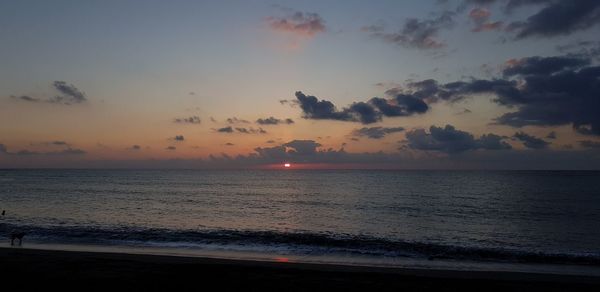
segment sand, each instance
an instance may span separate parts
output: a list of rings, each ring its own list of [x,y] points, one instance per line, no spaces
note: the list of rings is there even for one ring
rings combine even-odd
[[[325,291],[329,290],[342,291],[600,291],[600,277],[504,272],[481,272],[367,267],[276,262],[267,262],[187,257],[95,252],[54,251],[22,248],[0,248],[0,277],[3,287],[17,286],[23,289],[32,288],[90,291],[141,291],[156,290],[179,291],[212,291],[216,290],[255,291]]]

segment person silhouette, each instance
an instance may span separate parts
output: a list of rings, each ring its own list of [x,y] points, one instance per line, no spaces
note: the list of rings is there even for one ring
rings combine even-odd
[[[2,216],[5,216],[6,211],[4,209],[2,212]]]

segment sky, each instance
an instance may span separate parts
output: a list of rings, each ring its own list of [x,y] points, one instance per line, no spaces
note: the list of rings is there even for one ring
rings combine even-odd
[[[407,1],[87,1],[5,1],[0,4],[0,168],[283,168],[283,163],[291,163],[292,168],[382,169],[600,169],[600,1],[513,0]]]

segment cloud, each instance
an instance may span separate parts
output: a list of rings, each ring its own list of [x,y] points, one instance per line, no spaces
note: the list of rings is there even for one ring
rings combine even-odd
[[[233,133],[233,128],[231,126],[227,126],[227,127],[220,128],[216,130],[217,132],[224,133]]]
[[[512,148],[509,144],[503,141],[503,137],[493,134],[483,134],[480,138],[476,138],[471,134],[467,132],[455,129],[453,125],[447,125],[443,128],[441,127],[431,126],[428,133],[423,129],[417,129],[407,132],[406,136],[409,148],[417,150],[434,151],[438,151],[450,154],[458,153],[471,150],[483,149],[488,150],[507,150]]]
[[[293,120],[289,118],[285,119],[278,119],[271,116],[272,117],[264,118],[265,119],[261,118],[257,119],[256,122],[257,123],[261,125],[269,125],[288,124],[293,124],[294,122]]]
[[[175,146],[169,146],[164,149],[166,150],[172,151],[176,150],[176,147]]]
[[[10,152],[4,144],[0,144],[0,154],[12,156],[62,156],[79,155],[83,155],[87,153],[87,152],[81,149],[74,148],[68,147],[65,149],[58,151],[54,151],[42,152],[26,150],[21,150],[14,152]]]
[[[141,146],[139,145],[133,145],[128,149],[133,150],[135,150],[136,151],[141,149]]]
[[[316,13],[305,13],[297,11],[286,17],[269,17],[266,19],[267,23],[272,30],[301,37],[310,38],[314,37],[316,34],[324,32],[326,28],[324,20]]]
[[[240,119],[236,117],[231,117],[233,118],[227,118],[226,121],[227,123],[232,124],[246,124],[250,123],[249,121],[242,119]]]
[[[201,123],[201,119],[197,116],[190,116],[192,117],[184,118],[175,118],[174,121],[175,123],[190,124],[199,124]]]
[[[405,21],[401,29],[395,32],[386,32],[384,25],[374,25],[362,27],[362,30],[375,38],[380,39],[386,42],[408,48],[427,49],[438,49],[447,45],[444,42],[437,39],[438,33],[441,29],[451,27],[454,23],[454,13],[449,11],[444,11],[440,16],[429,19],[421,19],[411,18]]]
[[[49,100],[54,103],[66,104],[81,103],[87,101],[85,93],[81,91],[72,84],[68,84],[64,81],[53,81],[53,87],[63,95],[57,95]]]
[[[318,147],[322,146],[321,144],[316,142],[312,140],[294,140],[284,144],[282,145],[289,148],[291,148],[296,154],[301,155],[311,155],[316,153]]]
[[[403,127],[362,127],[364,128],[356,129],[352,131],[351,135],[357,137],[367,137],[373,139],[380,139],[384,137],[388,134],[405,131]]]
[[[553,131],[549,133],[548,134],[546,137],[548,139],[556,139],[557,137],[557,135],[555,131]]]
[[[513,137],[514,137],[522,142],[525,147],[532,149],[542,149],[547,148],[550,143],[545,141],[544,140],[531,135],[527,134],[523,132],[518,132],[516,133],[515,133]]]
[[[587,148],[600,149],[600,142],[596,141],[586,140],[582,140],[584,141],[579,141],[579,143],[582,147]]]
[[[425,102],[419,98],[411,95],[404,94],[400,94],[391,99],[387,99],[375,97],[366,102],[355,102],[348,107],[338,110],[332,102],[325,100],[320,100],[314,96],[308,96],[299,91],[295,93],[297,100],[296,100],[303,112],[303,118],[308,119],[321,119],[345,121],[358,122],[365,124],[369,124],[381,121],[383,116],[390,117],[409,116],[415,114],[420,114],[426,112],[429,108]]]
[[[17,96],[11,95],[10,98],[16,100],[30,102],[39,102],[42,101],[38,98],[31,97],[26,95]]]
[[[83,103],[87,101],[86,94],[73,85],[72,84],[68,84],[64,81],[54,81],[52,84],[52,88],[58,92],[58,94],[50,98],[44,99],[33,97],[26,95],[15,96],[14,94],[9,97],[14,100],[35,103],[41,102],[68,105]]]
[[[240,133],[249,134],[266,134],[267,132],[261,128],[256,129],[251,127],[247,128],[242,128],[236,127],[235,130]]]
[[[173,137],[173,140],[178,141],[184,141],[185,139],[183,135],[175,135],[177,136]]]
[[[511,23],[508,28],[516,33],[516,38],[521,39],[531,37],[552,37],[562,35],[567,35],[574,32],[587,29],[599,23],[600,23],[600,1],[592,0],[580,0],[576,1],[534,1],[537,2],[545,2],[546,4],[541,10],[527,18],[525,21],[519,21]]]
[[[549,75],[563,71],[577,69],[589,64],[591,60],[574,56],[560,56],[544,57],[534,56],[536,57],[531,57],[519,59],[512,59],[507,62],[507,66],[503,71],[503,76],[514,76],[519,75],[524,76]]]
[[[225,146],[234,146],[235,144],[228,142],[229,143],[225,143]]]
[[[480,94],[495,94],[494,102],[515,110],[502,115],[494,119],[495,123],[515,127],[532,126],[545,126],[572,125],[574,129],[580,133],[590,135],[600,135],[600,70],[600,66],[590,66],[590,61],[581,57],[566,56],[544,57],[535,56],[527,58],[509,60],[501,78],[488,80],[484,79],[472,79],[468,81],[457,81],[443,84],[431,79],[408,83],[406,88],[392,88],[392,92],[406,94],[431,103],[443,100],[451,102],[460,101],[467,97]]]
[[[490,10],[483,8],[478,7],[472,9],[469,13],[469,17],[474,24],[473,32],[479,32],[488,31],[499,30],[503,27],[503,22],[499,21],[493,22],[489,21],[491,14]]]

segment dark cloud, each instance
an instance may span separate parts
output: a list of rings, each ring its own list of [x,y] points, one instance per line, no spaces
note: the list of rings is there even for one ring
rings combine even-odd
[[[388,134],[405,131],[403,127],[365,127],[358,129],[356,129],[350,134],[357,137],[367,137],[373,139],[380,139],[384,137]]]
[[[135,150],[140,150],[141,148],[141,146],[139,145],[133,145],[128,149]]]
[[[234,146],[235,144],[228,142],[229,143],[225,143],[225,146]]]
[[[234,130],[233,129],[231,126],[227,126],[227,127],[220,128],[216,130],[217,132],[224,133],[233,133]]]
[[[556,139],[557,137],[557,135],[555,131],[553,131],[549,133],[548,134],[546,137],[548,139]]]
[[[509,25],[509,29],[515,31],[517,40],[529,37],[552,37],[560,35],[567,35],[576,31],[584,30],[600,23],[600,1],[594,0],[578,0],[576,1],[535,1],[538,2],[546,2],[546,5],[539,11],[525,20],[520,22],[514,22]],[[515,0],[510,2],[516,3]]]
[[[542,126],[572,125],[579,133],[593,135],[600,135],[600,66],[590,66],[590,61],[571,56],[553,57],[536,57],[538,56],[509,61],[503,72],[503,78],[487,80],[483,79],[472,79],[468,81],[459,81],[441,84],[432,79],[408,83],[404,89],[393,88],[392,92],[405,94],[431,103],[443,100],[452,102],[459,101],[469,96],[479,94],[495,94],[494,102],[516,110],[495,118],[495,123],[516,127],[520,127],[529,125]]]
[[[537,57],[531,57],[519,59],[512,59],[507,62],[507,66],[503,71],[503,76],[513,76],[517,75],[526,76],[545,75],[549,75],[563,71],[577,69],[589,64],[591,60],[573,56],[564,56],[542,57],[535,56]]]
[[[173,139],[173,140],[178,141],[184,141],[185,139],[183,135],[176,135]]]
[[[325,119],[347,121],[356,121],[356,119],[348,109],[340,111],[337,110],[333,103],[329,101],[325,100],[319,100],[314,96],[308,96],[299,91],[295,93],[295,95],[300,106],[300,107],[304,113],[304,118],[311,119]]]
[[[587,148],[600,149],[600,142],[596,141],[586,140],[582,141],[579,141],[579,143],[582,147]]]
[[[316,13],[293,12],[292,14],[287,17],[277,18],[279,17],[268,17],[267,22],[270,28],[276,31],[292,34],[303,37],[312,37],[319,33],[325,32],[326,28],[324,20]]]
[[[532,149],[542,149],[547,148],[550,143],[545,141],[544,140],[531,135],[527,134],[523,132],[516,132],[513,137],[521,141],[525,147]]]
[[[441,29],[451,27],[454,23],[454,12],[446,11],[439,16],[429,19],[421,19],[411,18],[406,21],[401,29],[395,32],[387,32],[383,25],[376,25],[366,26],[362,28],[363,31],[369,33],[372,37],[384,40],[384,41],[404,47],[410,48],[427,49],[437,49],[445,46],[445,43],[437,38],[438,34]]]
[[[443,128],[441,127],[431,126],[428,133],[423,129],[417,129],[407,132],[406,136],[409,148],[417,150],[438,151],[450,154],[479,149],[494,150],[507,150],[512,148],[509,144],[503,141],[504,138],[494,134],[486,134],[477,139],[471,134],[467,132],[455,129],[452,125],[447,125]]]
[[[271,144],[275,143],[277,142],[273,140],[269,140],[267,141],[266,142],[266,143]]]
[[[64,81],[54,81],[53,86],[57,91],[61,93],[61,95],[58,95],[48,100],[53,103],[66,104],[66,105],[85,102],[87,100],[85,93],[81,91],[72,84],[68,84]]]
[[[59,94],[50,98],[45,99],[37,98],[25,95],[16,96],[11,94],[10,98],[14,100],[36,103],[41,102],[68,105],[82,103],[87,101],[85,93],[80,90],[72,84],[68,84],[64,81],[53,81],[52,86]]]
[[[249,134],[265,134],[267,133],[264,129],[260,128],[256,129],[251,127],[249,128],[242,128],[236,127],[235,130],[240,133]]]
[[[257,119],[256,122],[257,123],[261,125],[269,125],[288,124],[293,124],[294,122],[293,120],[289,118],[285,119],[278,119],[271,116],[272,117],[264,118],[265,119],[261,118]]]
[[[175,118],[174,121],[175,123],[192,124],[199,124],[201,123],[201,119],[197,116],[190,116],[192,117],[184,118]]]
[[[29,102],[39,102],[42,101],[38,98],[34,98],[26,95],[17,96],[11,95],[10,98],[16,100],[24,101]]]
[[[314,96],[307,96],[300,92],[296,92],[297,101],[304,114],[303,117],[307,119],[324,119],[345,121],[360,122],[364,124],[369,124],[381,121],[383,116],[390,117],[409,116],[415,114],[425,113],[429,108],[427,104],[418,97],[412,95],[400,94],[391,99],[387,99],[375,97],[366,102],[355,102],[348,107],[341,110],[337,109],[334,104],[326,100],[319,100]]]
[[[312,140],[294,140],[284,144],[282,145],[286,147],[293,149],[287,152],[294,151],[292,152],[298,155],[312,155],[316,153],[318,147],[322,146],[322,145]]]
[[[166,150],[172,151],[176,150],[176,147],[175,146],[169,146],[164,149]]]
[[[353,113],[357,117],[360,122],[364,124],[368,124],[377,122],[381,120],[381,113],[376,110],[373,106],[364,102],[355,102],[350,106],[349,111]]]
[[[234,117],[226,119],[227,123],[232,124],[246,124],[250,123],[249,121],[242,119],[240,119],[236,117]]]

